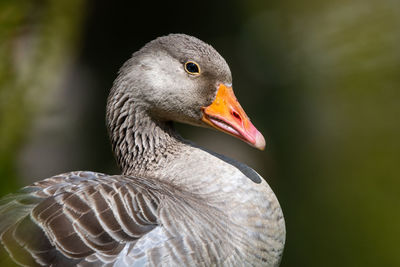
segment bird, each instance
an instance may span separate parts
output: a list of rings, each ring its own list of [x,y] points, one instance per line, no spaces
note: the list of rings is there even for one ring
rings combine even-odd
[[[75,171],[57,175],[34,183],[0,199],[0,236],[2,252],[18,265],[31,266],[279,266],[284,249],[286,232],[283,213],[277,198],[267,182],[255,171],[243,163],[200,147],[180,136],[174,128],[174,122],[215,129],[236,137],[258,149],[265,149],[265,139],[252,123],[239,103],[232,89],[232,77],[230,69],[224,58],[210,45],[195,37],[184,34],[169,34],[150,41],[132,55],[121,67],[109,93],[106,110],[106,122],[113,152],[122,173],[113,175],[89,171]]]

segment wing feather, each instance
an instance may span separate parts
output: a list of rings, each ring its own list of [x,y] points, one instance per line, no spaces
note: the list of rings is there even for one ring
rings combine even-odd
[[[0,200],[0,238],[3,245],[13,260],[19,264],[27,266],[41,266],[45,265],[60,266],[75,266],[80,263],[84,266],[104,266],[122,258],[118,255],[128,247],[133,248],[138,240],[158,226],[158,208],[161,200],[158,194],[159,189],[143,179],[136,179],[124,176],[108,176],[103,174],[91,172],[71,172],[46,179],[23,189],[19,193],[7,196]]]

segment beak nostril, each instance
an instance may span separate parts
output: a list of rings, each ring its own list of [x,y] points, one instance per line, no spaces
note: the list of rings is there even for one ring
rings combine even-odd
[[[242,120],[240,116],[236,111],[233,111],[231,112],[234,117],[240,121]]]

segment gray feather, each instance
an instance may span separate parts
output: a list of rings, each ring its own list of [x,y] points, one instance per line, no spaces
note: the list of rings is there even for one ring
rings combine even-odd
[[[210,46],[196,38],[180,34],[175,34],[156,39],[134,54],[121,69],[108,98],[107,109],[107,124],[114,153],[122,171],[122,175],[110,175],[84,171],[61,174],[38,182],[0,200],[0,241],[12,259],[20,265],[29,266],[279,266],[285,241],[285,226],[282,211],[274,193],[265,181],[252,169],[231,159],[201,149],[182,139],[174,130],[171,121],[178,121],[201,126],[202,107],[208,106],[216,96],[216,84],[232,82],[230,71],[224,59]],[[195,60],[201,67],[202,75],[191,77],[183,70],[185,60]]]

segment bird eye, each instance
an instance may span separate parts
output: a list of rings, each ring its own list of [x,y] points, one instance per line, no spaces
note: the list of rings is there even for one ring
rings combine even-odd
[[[198,64],[192,61],[189,61],[185,63],[185,68],[186,72],[188,72],[190,74],[195,75],[199,75],[200,73],[200,68]]]

